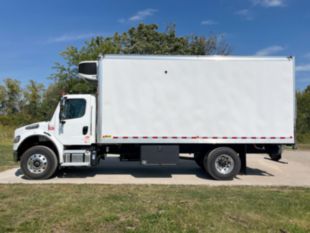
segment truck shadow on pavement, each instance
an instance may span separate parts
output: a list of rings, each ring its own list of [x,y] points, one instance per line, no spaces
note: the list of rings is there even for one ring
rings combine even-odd
[[[186,160],[182,160],[175,166],[148,166],[142,165],[138,162],[121,162],[116,159],[111,158],[104,161],[97,167],[92,168],[86,167],[72,167],[64,168],[60,169],[54,177],[58,179],[69,178],[87,178],[94,177],[98,175],[107,175],[111,176],[124,175],[130,175],[136,178],[171,178],[175,175],[191,175],[195,176],[201,179],[212,180],[214,179],[204,171],[199,167],[198,167],[194,161]],[[246,175],[263,176],[272,176],[274,175],[263,170],[255,168],[247,167]],[[23,175],[20,169],[15,172],[15,176],[20,177],[23,179],[27,179]]]

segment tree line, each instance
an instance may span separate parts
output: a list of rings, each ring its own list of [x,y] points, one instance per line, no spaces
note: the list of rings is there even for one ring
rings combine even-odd
[[[296,128],[297,138],[298,142],[305,143],[310,143],[310,85],[308,85],[306,89],[302,91],[297,91],[296,94],[296,99],[297,107],[296,111],[297,115]]]
[[[166,30],[161,32],[156,24],[139,24],[138,26],[130,28],[127,32],[120,33],[116,33],[112,36],[106,37],[98,36],[87,40],[81,48],[70,46],[59,54],[65,59],[65,64],[55,63],[54,67],[54,73],[49,77],[53,82],[46,87],[41,83],[30,80],[24,88],[19,81],[11,78],[6,78],[0,85],[0,125],[4,125],[17,126],[37,121],[46,120],[50,119],[60,98],[63,93],[95,93],[97,89],[95,85],[82,80],[77,77],[77,69],[79,61],[88,60],[96,60],[99,54],[145,54],[178,55],[228,55],[231,51],[229,44],[220,36],[212,35],[208,37],[194,35],[180,36],[177,35],[175,25],[168,26]],[[297,92],[298,112],[297,128],[298,138],[302,143],[310,139],[310,86],[303,91]]]

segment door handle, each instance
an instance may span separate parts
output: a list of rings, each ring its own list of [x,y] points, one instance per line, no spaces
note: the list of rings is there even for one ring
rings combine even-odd
[[[84,136],[85,135],[86,135],[88,131],[88,126],[84,126],[82,131]]]

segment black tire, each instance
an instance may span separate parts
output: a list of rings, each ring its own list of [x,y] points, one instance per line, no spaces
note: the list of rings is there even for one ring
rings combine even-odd
[[[239,174],[241,166],[241,162],[239,157],[237,153],[232,149],[228,147],[220,147],[212,150],[209,154],[204,157],[204,165],[205,169],[214,179],[219,180],[231,180],[238,174]],[[222,172],[219,171],[217,167],[218,167],[220,163],[228,163],[228,171]]]
[[[269,149],[269,156],[271,160],[275,161],[279,161],[282,157],[282,148],[281,146],[275,145],[276,146],[271,146]]]
[[[53,150],[45,146],[34,146],[29,149],[25,152],[23,154],[21,157],[20,163],[21,169],[25,177],[32,179],[47,179],[54,175],[55,172],[58,166],[58,160],[56,155]],[[44,168],[40,169],[40,168],[35,166],[35,165],[32,166],[34,171],[30,168],[29,169],[28,162],[32,163],[30,161],[31,160],[33,165],[36,161],[40,164],[38,165],[43,164],[42,161],[44,162]],[[34,161],[33,158],[34,156],[39,158],[40,157],[40,160]],[[44,158],[43,161],[41,158]],[[36,171],[38,172],[33,172]]]
[[[274,161],[278,161],[282,158],[282,154],[269,154],[270,159]]]

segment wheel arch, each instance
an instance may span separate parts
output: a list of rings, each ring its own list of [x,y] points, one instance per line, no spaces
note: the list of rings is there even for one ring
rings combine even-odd
[[[60,157],[60,153],[58,148],[54,142],[48,137],[47,136],[38,134],[39,135],[32,135],[25,138],[20,144],[17,149],[17,161],[20,161],[20,159],[23,153],[30,148],[34,146],[39,145],[45,146],[51,149],[56,155],[59,161]]]

